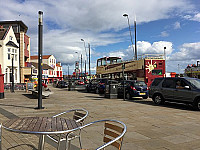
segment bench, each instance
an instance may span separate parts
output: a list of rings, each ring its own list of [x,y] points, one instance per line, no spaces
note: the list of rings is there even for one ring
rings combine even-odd
[[[42,89],[42,98],[44,98],[49,97],[49,96],[51,93],[51,91],[43,91]],[[29,91],[31,91],[33,96],[38,97],[38,91],[33,89],[29,89]]]

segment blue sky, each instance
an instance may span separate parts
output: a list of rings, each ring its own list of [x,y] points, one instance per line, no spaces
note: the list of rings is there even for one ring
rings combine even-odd
[[[63,64],[64,74],[67,74],[67,66],[70,65],[70,75],[73,71],[74,67],[74,63],[81,54],[83,55],[83,60],[85,60],[86,56],[84,48],[84,44],[80,39],[85,39],[85,44],[90,43],[92,48],[91,57],[92,58],[91,62],[92,72],[95,73],[96,59],[105,56],[119,56],[125,60],[132,59],[134,54],[131,45],[129,30],[126,17],[121,16],[126,12],[129,16],[132,34],[134,39],[134,28],[133,24],[136,14],[137,26],[137,41],[138,53],[141,54],[152,53],[163,54],[164,47],[167,47],[167,72],[178,72],[178,65],[179,63],[182,73],[187,64],[197,63],[195,62],[200,59],[200,4],[199,0],[139,0],[116,0],[114,3],[113,0],[107,0],[103,1],[99,0],[56,0],[7,0],[1,3],[4,0],[0,0],[0,20],[22,20],[28,27],[28,34],[31,39],[31,55],[37,55],[37,43],[38,11],[41,10],[44,14],[44,46],[43,54],[52,54]],[[78,55],[74,52],[78,52]]]

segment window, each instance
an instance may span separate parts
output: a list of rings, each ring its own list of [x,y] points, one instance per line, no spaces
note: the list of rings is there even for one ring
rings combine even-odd
[[[10,54],[8,54],[8,60],[10,60]]]
[[[17,53],[17,49],[15,49],[15,53]]]
[[[162,87],[167,88],[175,88],[175,83],[173,79],[167,78],[163,81]]]
[[[154,79],[154,80],[152,84],[152,86],[158,86],[159,84],[162,80],[162,78],[158,78]]]
[[[12,49],[12,53],[14,53],[14,49]]]
[[[152,70],[152,75],[162,75],[162,70]]]
[[[10,48],[8,48],[8,53],[10,53]]]
[[[13,39],[12,35],[11,37],[10,35],[9,40],[12,41]]]
[[[17,69],[15,69],[15,80],[17,80]]]
[[[17,55],[15,55],[15,61],[17,61]]]

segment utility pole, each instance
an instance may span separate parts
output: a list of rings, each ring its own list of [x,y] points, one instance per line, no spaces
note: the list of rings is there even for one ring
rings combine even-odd
[[[81,55],[81,79],[82,77],[82,53]]]
[[[137,46],[136,33],[136,16],[135,18],[134,24],[135,34],[135,60],[137,60]]]
[[[88,42],[89,52],[89,78],[91,78],[91,74],[90,63],[90,57],[91,59],[90,50],[90,44]]]

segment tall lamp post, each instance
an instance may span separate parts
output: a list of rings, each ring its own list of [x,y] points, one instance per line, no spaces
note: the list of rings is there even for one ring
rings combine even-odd
[[[41,11],[38,12],[39,18],[38,33],[38,71],[39,69],[38,76],[38,105],[37,109],[42,109],[45,107],[42,107],[42,64],[43,66],[42,61],[42,56],[43,40],[43,12]]]
[[[85,64],[85,78],[84,76],[85,83],[86,81],[86,63],[87,55],[85,43],[84,39],[82,39],[80,40],[84,42],[84,46],[86,55]]]
[[[164,53],[165,65],[165,78],[166,76],[166,47],[164,47]]]
[[[12,74],[11,78],[12,82],[11,92],[14,93],[14,54],[11,54],[12,66]]]
[[[77,54],[77,61],[75,63],[75,71],[77,74],[77,68],[79,71],[79,57],[78,52],[74,52]],[[78,79],[78,75],[76,74],[77,79]]]
[[[131,40],[131,41],[133,52],[135,55],[135,61],[137,59],[137,55],[135,51],[134,53],[133,40],[133,38],[132,37],[130,24],[128,14],[123,14],[124,17],[127,17],[129,29]]]

